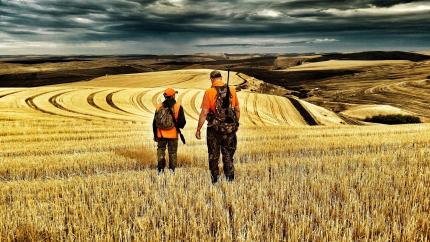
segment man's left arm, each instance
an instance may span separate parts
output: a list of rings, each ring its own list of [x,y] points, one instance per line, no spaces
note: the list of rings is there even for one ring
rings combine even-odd
[[[235,108],[235,112],[237,121],[238,123],[240,119],[240,108],[238,104]]]

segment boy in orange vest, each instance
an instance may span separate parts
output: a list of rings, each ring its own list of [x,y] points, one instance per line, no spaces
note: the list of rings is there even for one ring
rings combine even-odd
[[[154,141],[158,143],[157,147],[157,151],[158,171],[163,172],[166,165],[165,152],[167,145],[169,156],[169,169],[174,172],[176,165],[177,158],[178,138],[178,129],[183,129],[186,123],[184,112],[182,107],[180,104],[176,103],[175,96],[177,92],[173,88],[169,88],[164,91],[164,95],[165,99],[162,103],[157,105],[157,107],[153,122],[153,127]]]

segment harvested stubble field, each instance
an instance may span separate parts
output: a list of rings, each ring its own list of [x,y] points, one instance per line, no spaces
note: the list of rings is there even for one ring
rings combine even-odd
[[[184,106],[188,123],[185,133],[188,143],[180,146],[177,172],[158,175],[155,169],[155,150],[150,127],[154,105],[161,97],[162,86],[147,87],[143,86],[127,87],[89,85],[68,85],[28,89],[1,89],[0,156],[0,241],[26,240],[145,241],[175,240],[196,241],[274,241],[281,240],[298,241],[354,240],[385,241],[430,241],[430,125],[426,124],[394,126],[358,126],[340,125],[337,115],[319,107],[300,102],[313,118],[325,126],[309,126],[294,105],[286,98],[242,91],[239,96],[243,112],[236,162],[237,179],[231,184],[223,180],[214,186],[210,183],[205,142],[193,139],[200,102],[207,80],[203,79],[199,89],[192,89],[181,76],[178,98]]]

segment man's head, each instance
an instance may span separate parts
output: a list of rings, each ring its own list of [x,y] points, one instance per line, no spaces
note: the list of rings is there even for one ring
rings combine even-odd
[[[163,94],[166,99],[171,98],[173,98],[174,99],[176,94],[179,93],[172,88],[167,88],[164,92]]]
[[[214,81],[222,79],[222,76],[220,71],[216,70],[212,71],[210,74],[210,78],[213,83]]]

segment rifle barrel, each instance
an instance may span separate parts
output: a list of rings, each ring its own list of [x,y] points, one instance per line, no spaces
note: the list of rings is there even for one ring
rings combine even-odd
[[[227,89],[225,107],[226,108],[227,108],[232,104],[230,104],[230,98],[231,94],[229,84],[229,78],[230,70],[228,67],[227,71],[228,69],[227,84]],[[226,113],[227,111],[227,109],[226,109]]]

